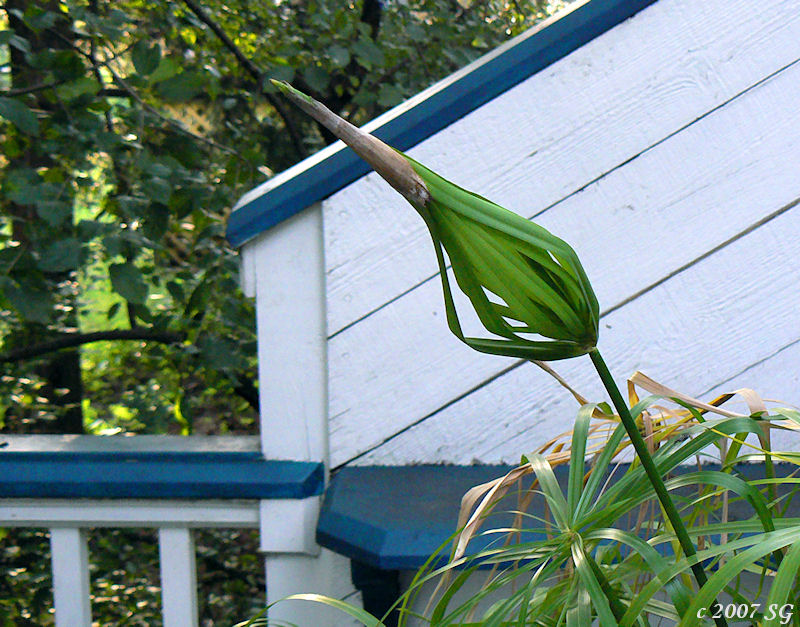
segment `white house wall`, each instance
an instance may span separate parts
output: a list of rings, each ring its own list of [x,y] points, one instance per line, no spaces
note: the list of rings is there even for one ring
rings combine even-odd
[[[412,149],[409,154],[451,179],[542,224],[574,245],[596,290],[604,313],[599,345],[620,380],[639,368],[662,382],[695,396],[742,385],[790,402],[800,399],[798,379],[785,371],[797,364],[800,321],[800,209],[792,207],[800,196],[800,130],[796,103],[800,101],[800,8],[797,1],[754,4],[738,0],[662,0]],[[323,202],[327,285],[331,463],[511,462],[570,425],[577,407],[565,391],[533,366],[472,352],[447,331],[433,250],[422,222],[405,202],[372,173]],[[586,358],[553,364],[586,396],[602,399]]]

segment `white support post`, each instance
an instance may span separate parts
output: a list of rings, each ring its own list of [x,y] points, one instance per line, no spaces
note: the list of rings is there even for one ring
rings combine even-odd
[[[334,559],[343,559],[324,549],[317,558],[294,554],[267,555],[266,568],[267,604],[278,601],[292,594],[303,593],[321,593],[336,597],[336,591],[347,586],[334,581],[335,577],[346,577],[349,581],[349,572],[335,569]],[[269,610],[268,617],[277,624],[291,624],[306,627],[340,627],[344,624],[351,624],[344,620],[344,615],[321,603],[293,600],[278,603]]]
[[[162,593],[163,623],[164,627],[198,627],[198,618],[195,549],[191,530],[187,528],[163,527],[159,529],[159,547]]]
[[[321,204],[316,204],[271,229],[260,238],[246,246],[242,253],[245,289],[255,290],[257,310],[261,437],[263,454],[270,459],[321,461],[328,467],[328,400],[327,327],[324,244]],[[320,554],[314,538],[320,498],[296,501],[263,501],[261,508],[261,545],[266,561],[268,604],[293,593],[306,592],[332,594],[332,560]],[[321,610],[313,604],[280,604],[270,611],[270,619],[284,618],[293,624],[323,626]]]
[[[245,267],[252,262],[255,275],[258,342],[261,440],[263,453],[269,459],[328,462],[327,329],[323,231],[321,205],[316,204],[274,227],[257,240],[245,246],[254,248],[254,255],[248,250],[243,252]]]
[[[55,627],[92,627],[87,542],[85,529],[71,527],[69,528],[50,528],[50,534],[55,615]]]
[[[265,553],[292,553],[303,554],[315,557],[320,554],[320,547],[316,544],[315,537],[316,528],[322,499],[318,496],[301,499],[277,499],[260,501],[260,550]]]

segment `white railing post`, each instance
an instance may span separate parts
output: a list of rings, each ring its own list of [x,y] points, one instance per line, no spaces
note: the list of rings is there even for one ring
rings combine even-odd
[[[184,527],[160,527],[158,533],[162,594],[163,627],[196,627],[198,623],[198,616],[195,549],[191,530]]]
[[[327,323],[322,204],[316,204],[277,225],[242,249],[243,288],[256,298],[258,341],[261,440],[263,454],[269,459],[324,462],[328,469],[328,402]],[[261,508],[261,546],[266,556],[267,602],[271,603],[291,593],[308,592],[331,594],[333,576],[330,560],[313,541],[321,499],[313,498],[297,501],[263,501]],[[270,610],[269,619],[283,620],[300,625],[322,625],[319,609],[311,604],[281,604]]]
[[[310,461],[328,462],[327,329],[323,230],[321,204],[306,209],[274,227],[242,249],[243,288],[256,297],[258,345],[261,444],[266,459]]]
[[[71,527],[65,528],[50,528],[50,538],[52,557],[52,572],[56,627],[91,627],[91,613],[87,541],[85,529]]]

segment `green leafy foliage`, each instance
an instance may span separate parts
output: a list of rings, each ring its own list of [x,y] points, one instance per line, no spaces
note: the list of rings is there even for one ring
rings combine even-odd
[[[39,131],[39,125],[36,116],[24,103],[17,99],[2,97],[0,100],[0,115],[22,132],[29,135],[38,135]]]
[[[600,427],[609,435],[600,448],[593,443],[592,421],[611,419],[597,405],[587,404],[578,412],[569,447],[569,466],[566,481],[558,482],[551,462],[538,452],[525,456],[524,464],[483,489],[492,499],[476,499],[477,507],[468,511],[471,522],[456,532],[453,553],[443,557],[449,542],[420,570],[396,604],[400,625],[506,625],[630,627],[663,624],[692,626],[712,624],[707,610],[718,599],[748,610],[751,625],[797,624],[797,616],[777,615],[777,610],[795,602],[800,591],[800,519],[784,516],[785,504],[798,496],[796,472],[775,480],[747,478],[740,464],[749,458],[730,444],[763,434],[764,416],[706,419],[692,407],[694,422],[677,424],[681,437],[664,436],[652,457],[699,548],[696,556],[710,567],[708,583],[696,589],[690,575],[693,561],[681,555],[673,529],[658,506],[654,489],[641,464],[634,462],[622,473],[615,458],[631,444],[622,425]],[[303,601],[321,603],[370,627],[388,625],[387,617],[374,617],[351,605],[316,595],[295,595],[279,603]],[[640,421],[651,406],[660,411],[663,398],[646,397],[630,411]],[[692,470],[716,459],[722,470]],[[591,448],[596,450],[587,469],[584,457]],[[476,591],[466,585],[476,578],[483,583]],[[242,625],[270,624],[257,618]],[[784,417],[775,413],[765,419],[776,422]],[[738,513],[729,518],[728,510],[735,507]],[[559,445],[555,458],[564,459]],[[478,545],[473,552],[467,550],[471,542]],[[783,460],[785,452],[772,452]],[[662,429],[672,433],[674,424]],[[769,476],[772,462],[765,463]]]
[[[124,263],[122,264],[112,264],[109,268],[109,275],[113,289],[125,299],[128,303],[140,304],[144,303],[148,294],[148,286],[138,268],[133,263]]]
[[[237,263],[222,234],[228,211],[239,196],[270,173],[283,169],[331,139],[311,122],[281,106],[266,78],[293,79],[323,102],[359,125],[562,6],[558,3],[493,1],[447,5],[427,0],[388,4],[367,0],[356,6],[321,0],[292,3],[205,3],[197,13],[188,5],[147,0],[29,3],[11,0],[0,25],[0,55],[11,70],[0,78],[0,239],[5,247],[0,255],[0,300],[7,308],[0,321],[5,354],[65,334],[132,328],[180,333],[186,341],[163,345],[150,341],[81,346],[83,398],[75,407],[115,421],[113,408],[133,402],[129,394],[144,388],[152,416],[177,415],[174,408],[182,401],[188,423],[208,414],[208,396],[228,397],[224,416],[241,415],[237,428],[254,422],[255,343],[252,307],[236,287]],[[1,385],[0,429],[18,430],[58,430],[61,402],[49,391],[46,369],[54,355],[45,355],[12,363]],[[134,424],[145,430],[185,430],[185,425],[150,418],[136,407]],[[32,397],[21,389],[31,385],[43,393],[36,404],[19,404]]]
[[[93,618],[98,624],[132,627],[158,627],[162,624],[159,561],[156,533],[153,529],[96,529],[89,532],[90,584],[93,600]],[[258,609],[258,599],[265,585],[264,564],[258,552],[258,538],[255,530],[238,530],[218,529],[193,532],[197,552],[198,592],[200,624],[231,625],[239,616],[252,613]],[[0,561],[5,576],[0,579],[0,627],[48,627],[53,625],[49,538],[46,529],[0,529]]]
[[[4,576],[0,578],[0,627],[39,627],[53,624],[53,617],[50,612],[52,579],[49,564],[49,541],[45,530],[32,530],[0,529],[0,563],[3,569]]]
[[[159,66],[161,59],[161,48],[159,44],[141,40],[135,44],[132,50],[132,61],[136,72],[143,76],[151,75]]]

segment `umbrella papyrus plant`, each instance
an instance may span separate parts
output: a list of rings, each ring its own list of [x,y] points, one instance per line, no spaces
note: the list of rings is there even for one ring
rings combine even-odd
[[[575,252],[569,245],[540,226],[478,195],[459,187],[369,134],[353,126],[313,99],[282,82],[271,81],[294,103],[348,145],[411,204],[423,218],[433,240],[443,286],[448,325],[457,337],[478,351],[538,361],[556,360],[589,354],[616,408],[645,471],[686,556],[691,559],[697,551],[654,463],[638,426],[597,349],[599,318],[598,302]],[[458,286],[470,300],[480,321],[492,337],[486,338],[467,337],[462,330],[447,273],[445,253],[448,257]],[[691,566],[698,584],[701,588],[707,579],[700,563]],[[718,626],[728,624],[719,612]]]
[[[442,279],[448,324],[454,334],[471,347],[482,352],[535,360],[554,360],[578,356],[588,352],[596,345],[599,319],[598,303],[576,253],[569,245],[540,226],[478,195],[459,187],[365,132],[353,126],[317,102],[283,83],[274,82],[289,98],[348,145],[409,201],[425,221],[433,241]],[[464,334],[455,305],[444,253],[449,258],[458,287],[470,300],[480,321],[492,338],[469,337]]]

